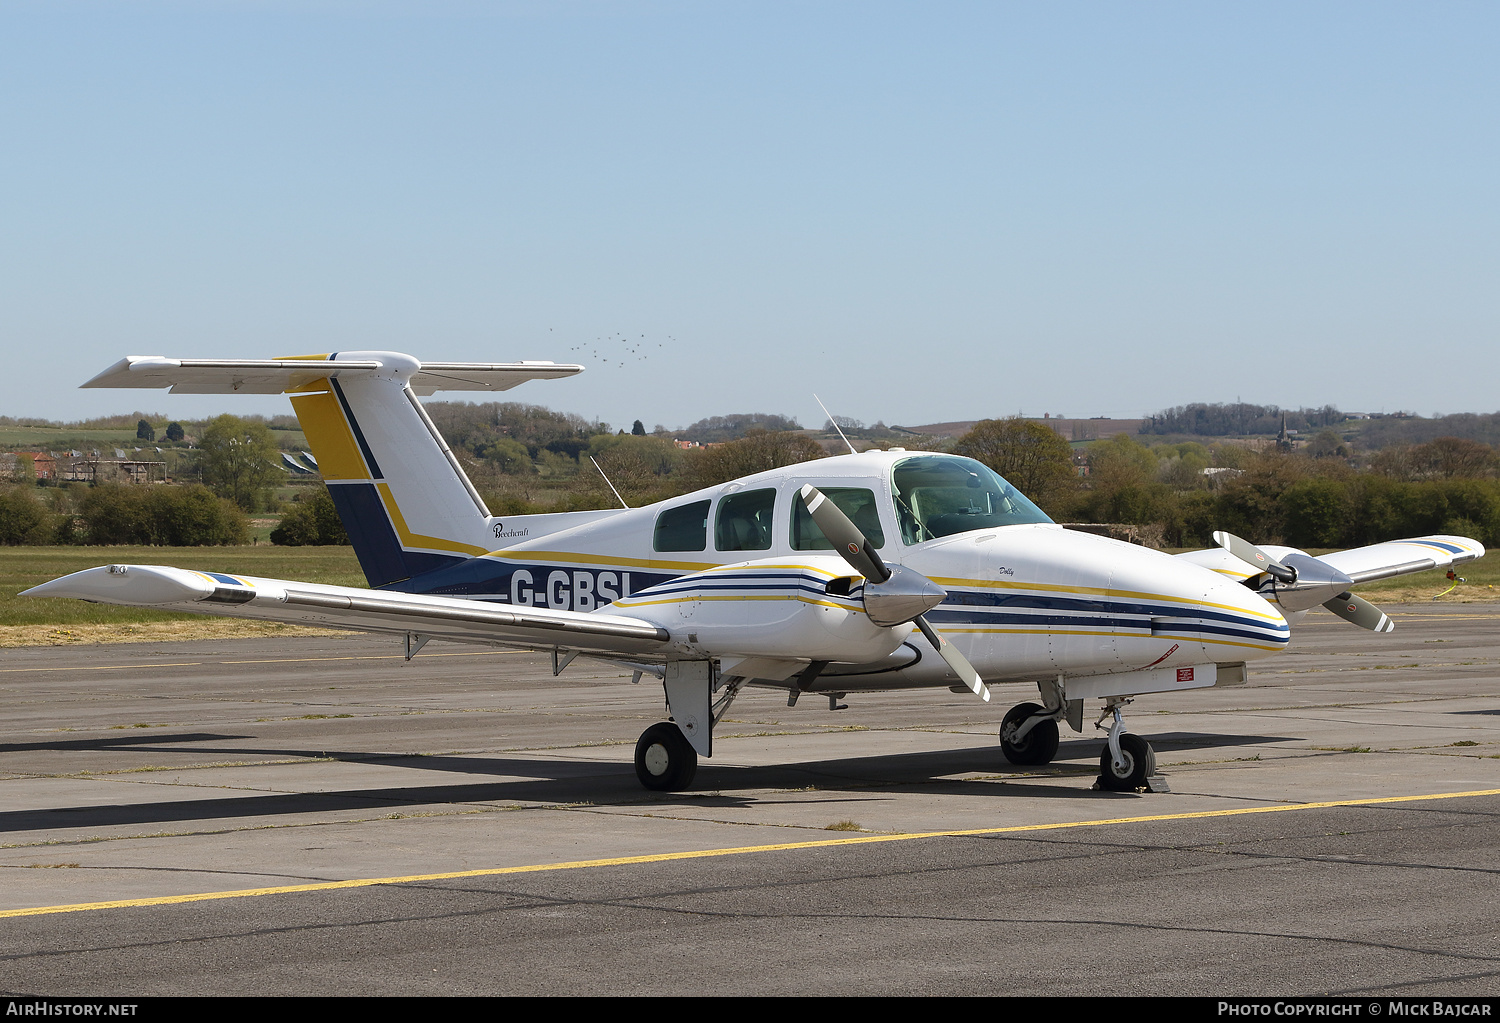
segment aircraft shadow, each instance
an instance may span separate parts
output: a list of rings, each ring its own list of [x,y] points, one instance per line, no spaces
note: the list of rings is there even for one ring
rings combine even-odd
[[[1050,783],[1051,778],[1093,776],[1103,742],[1096,738],[1061,743],[1058,762],[1039,768],[1018,768],[1005,761],[997,746],[847,758],[750,767],[701,764],[691,792],[657,793],[641,789],[631,764],[504,755],[475,757],[432,756],[214,746],[213,741],[243,737],[195,733],[178,736],[129,737],[3,745],[0,752],[39,749],[115,749],[130,745],[142,753],[199,752],[223,756],[268,755],[280,758],[303,757],[473,775],[497,774],[506,780],[300,793],[296,792],[0,812],[0,833],[220,821],[234,819],[355,812],[375,814],[475,803],[634,805],[753,806],[778,799],[778,791],[816,790],[829,802],[863,801],[884,789],[917,787],[932,794],[1077,798],[1078,788]],[[1242,746],[1278,741],[1277,737],[1172,734],[1150,737],[1159,748]],[[952,776],[977,774],[1006,777],[1006,785],[985,788]],[[1102,798],[1135,798],[1133,794],[1098,792]],[[179,742],[209,744],[185,748]]]

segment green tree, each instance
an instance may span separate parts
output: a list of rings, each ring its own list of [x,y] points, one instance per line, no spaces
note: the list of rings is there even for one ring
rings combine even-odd
[[[173,442],[180,442],[185,438],[185,433],[184,429],[180,423],[175,421],[169,423],[166,428],[165,435],[166,440]]]
[[[243,510],[253,511],[261,501],[263,493],[281,478],[279,451],[269,429],[265,424],[248,422],[226,413],[216,418],[206,427],[200,441],[200,466],[204,484],[217,495],[232,501]]]
[[[1045,510],[1056,507],[1060,498],[1074,489],[1077,475],[1073,465],[1070,445],[1056,431],[1041,423],[1020,418],[984,420],[959,439],[954,449],[955,453],[976,459],[997,472]]]
[[[699,489],[763,471],[824,457],[825,453],[821,446],[803,433],[784,431],[779,433],[753,428],[741,439],[690,451],[685,467],[690,489]]]
[[[634,421],[631,432],[635,436],[646,436],[646,431],[641,420],[638,419]]]
[[[87,542],[91,544],[130,544],[176,546],[202,546],[243,544],[248,540],[246,517],[237,506],[199,486],[143,486],[110,483],[91,488],[79,503],[79,516],[83,521]]]
[[[318,545],[348,545],[349,539],[326,485],[309,494],[301,495],[283,517],[279,525],[270,532],[270,539],[273,544],[289,546]]]
[[[44,544],[50,542],[52,534],[46,511],[33,495],[33,488],[19,486],[0,489],[0,544],[9,545],[32,544]]]
[[[532,460],[525,445],[511,438],[500,436],[482,445],[477,452],[480,456],[493,465],[495,471],[512,475],[532,472]]]
[[[146,419],[140,419],[137,424],[137,440],[155,441],[155,429]]]

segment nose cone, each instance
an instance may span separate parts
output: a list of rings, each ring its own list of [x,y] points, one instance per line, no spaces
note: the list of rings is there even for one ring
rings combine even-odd
[[[1212,578],[1206,602],[1203,636],[1205,645],[1217,660],[1224,661],[1255,659],[1271,655],[1285,648],[1290,641],[1290,628],[1280,609],[1243,585],[1203,569],[1197,569]]]
[[[1117,549],[1110,587],[1116,593],[1133,592],[1152,599],[1141,603],[1150,615],[1151,635],[1196,640],[1201,647],[1197,656],[1222,664],[1266,657],[1285,648],[1290,638],[1289,626],[1280,610],[1255,592],[1229,578],[1185,560],[1135,546],[1133,550]]]

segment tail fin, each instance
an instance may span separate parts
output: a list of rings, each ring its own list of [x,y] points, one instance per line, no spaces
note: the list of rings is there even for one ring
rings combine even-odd
[[[88,382],[85,387],[171,387],[174,393],[289,393],[296,413],[371,587],[387,586],[483,554],[495,547],[491,514],[416,397],[440,390],[504,390],[530,379],[572,376],[584,367],[541,362],[502,364],[421,363],[407,355],[384,352],[346,352],[271,360],[172,360],[155,357],[129,357]]]

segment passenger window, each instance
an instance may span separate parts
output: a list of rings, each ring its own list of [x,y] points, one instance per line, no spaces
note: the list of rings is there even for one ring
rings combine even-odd
[[[750,551],[769,550],[772,545],[772,518],[776,492],[773,488],[732,494],[720,499],[716,521],[716,549],[720,551]]]
[[[710,502],[705,500],[665,510],[658,516],[654,536],[654,549],[658,552],[704,551],[706,547],[707,520]]]
[[[885,541],[874,494],[870,489],[860,488],[818,487],[820,491],[837,507],[844,512],[875,548],[883,548]],[[833,546],[808,512],[805,504],[799,498],[792,500],[791,545],[794,550],[832,550]]]

